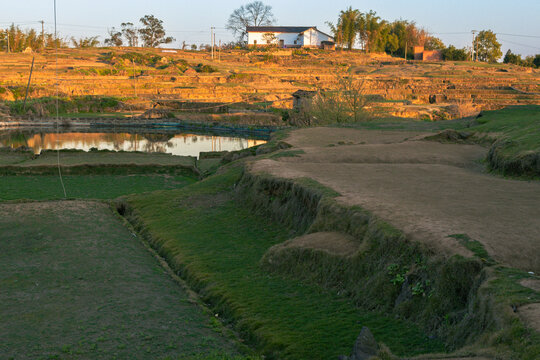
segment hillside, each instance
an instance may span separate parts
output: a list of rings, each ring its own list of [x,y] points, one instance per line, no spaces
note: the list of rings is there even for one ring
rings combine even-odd
[[[540,104],[540,71],[511,65],[459,62],[414,62],[383,55],[367,55],[354,52],[296,51],[258,51],[235,50],[222,52],[217,60],[212,61],[208,52],[179,50],[175,53],[158,49],[102,48],[98,49],[60,49],[58,56],[58,75],[56,75],[56,57],[54,52],[35,54],[0,54],[0,100],[11,101],[23,99],[33,56],[35,63],[29,97],[33,99],[56,95],[55,83],[58,76],[60,95],[68,97],[85,96],[109,96],[122,98],[122,104],[113,110],[120,111],[144,111],[156,105],[156,101],[175,110],[230,111],[273,107],[278,108],[292,108],[292,94],[298,90],[332,89],[336,87],[336,73],[350,66],[354,75],[362,80],[366,95],[371,95],[370,111],[377,116],[392,116],[436,120],[457,118],[472,115],[482,110],[496,109],[509,105]],[[33,115],[48,115],[47,109],[38,109]],[[93,112],[91,108],[87,111],[67,110],[65,112]],[[216,107],[226,103],[228,107]]]

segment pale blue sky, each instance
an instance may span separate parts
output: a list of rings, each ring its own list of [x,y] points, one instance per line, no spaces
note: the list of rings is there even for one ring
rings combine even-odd
[[[329,1],[315,0],[308,1],[294,0],[268,0],[264,3],[272,6],[278,25],[314,25],[324,31],[328,31],[325,21],[335,21],[340,10],[350,6],[365,11],[373,9],[383,18],[391,21],[400,18],[414,21],[447,43],[462,47],[471,43],[471,30],[491,29],[500,34],[499,39],[503,44],[504,52],[510,47],[514,52],[526,55],[540,53],[540,0],[373,0],[369,1],[333,0]],[[236,8],[250,1],[230,0],[226,1],[210,0],[57,0],[59,29],[61,36],[100,35],[100,40],[104,39],[108,28],[127,21],[137,23],[139,18],[146,14],[152,14],[163,20],[167,31],[178,40],[173,44],[177,46],[184,40],[189,44],[210,43],[210,26],[217,27],[217,40],[230,41],[233,37],[224,27],[230,13]],[[53,0],[0,0],[0,27],[4,27],[10,22],[20,23],[22,27],[39,27],[38,20],[46,20],[48,29],[52,31],[53,13]],[[529,35],[531,37],[505,35],[501,34]]]

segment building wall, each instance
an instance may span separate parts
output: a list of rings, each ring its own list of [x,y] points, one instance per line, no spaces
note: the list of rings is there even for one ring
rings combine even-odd
[[[312,29],[308,30],[304,32],[303,40],[304,46],[309,47],[320,47],[322,41],[333,41],[333,38],[325,35],[316,30]]]
[[[333,41],[333,38],[325,35],[313,29],[309,29],[301,35],[294,33],[273,33],[276,38],[274,45],[280,45],[280,40],[284,40],[284,47],[299,47],[303,46],[310,47],[320,47],[322,41]],[[267,42],[264,38],[264,32],[248,32],[248,45],[252,46],[255,45],[255,40],[257,46],[268,46]]]
[[[294,33],[274,33],[274,35],[277,39],[275,40],[274,45],[280,45],[280,40],[284,40],[284,46],[303,46],[303,38],[299,38],[298,34]],[[263,38],[266,33],[258,32],[248,32],[248,45],[254,46],[256,41],[257,46],[268,46],[267,41]],[[297,44],[294,44],[296,40]]]
[[[414,60],[423,60],[424,46],[414,46],[413,50],[414,54]]]
[[[430,51],[425,50],[423,53],[423,61],[442,61],[443,59],[442,52],[438,50],[434,50]]]

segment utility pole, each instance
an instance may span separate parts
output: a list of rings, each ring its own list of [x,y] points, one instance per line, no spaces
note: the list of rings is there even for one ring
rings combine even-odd
[[[134,92],[135,100],[137,97],[137,77],[135,71],[134,59],[132,59],[133,76],[134,82]]]
[[[407,62],[407,53],[408,43],[408,39],[405,44],[405,52],[404,57]]]
[[[26,106],[27,99],[28,97],[29,89],[31,82],[34,65],[35,59],[35,57],[33,57],[28,82],[26,90],[26,93],[23,105],[23,111],[25,110]]]
[[[7,53],[10,53],[10,46],[9,31],[10,30],[6,29],[7,46]]]
[[[215,27],[211,27],[211,58],[213,61],[214,57],[214,31]]]
[[[220,63],[221,59],[221,38],[219,41],[218,56],[218,60]]]
[[[478,57],[477,52],[477,37],[474,35],[479,32],[476,30],[472,30],[473,38],[472,50],[473,54],[472,59],[473,61],[477,61]]]
[[[42,19],[40,22],[42,26],[41,39],[42,37],[42,45],[43,49],[45,49],[45,45],[44,30],[44,22]]]

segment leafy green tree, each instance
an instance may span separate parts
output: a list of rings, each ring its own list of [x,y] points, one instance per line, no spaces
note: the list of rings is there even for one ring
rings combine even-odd
[[[540,68],[540,54],[538,54],[534,57],[533,61],[533,65],[534,64],[536,68]]]
[[[399,41],[398,37],[394,34],[389,34],[389,35],[386,42],[386,51],[393,55],[398,49],[399,47]]]
[[[487,62],[496,62],[502,57],[501,44],[497,40],[496,34],[489,30],[485,30],[479,32],[478,36],[476,37],[477,57],[480,61]]]
[[[465,49],[457,49],[455,46],[451,45],[447,48],[442,50],[443,59],[445,60],[452,61],[465,61],[469,60],[469,52]]]
[[[443,43],[441,39],[437,38],[438,37],[429,36],[426,41],[423,47],[427,50],[442,50],[446,48],[445,44]]]
[[[12,52],[22,52],[28,47],[35,51],[39,51],[44,48],[57,46],[60,47],[67,47],[65,40],[59,37],[56,40],[53,34],[45,32],[43,37],[33,29],[23,30],[18,26],[12,25],[6,29],[0,29],[0,51],[7,51],[8,36],[9,38],[9,50]]]
[[[399,38],[391,32],[392,28],[387,22],[383,20],[377,24],[377,27],[370,31],[368,39],[368,45],[367,50],[370,52],[389,52],[390,48],[394,49],[395,53],[395,49],[399,49]],[[388,44],[393,40],[394,44]]]
[[[138,47],[139,45],[139,41],[138,30],[135,28],[133,23],[129,22],[121,24],[122,30],[121,29],[122,34],[125,38],[129,47]]]
[[[155,48],[162,44],[167,44],[173,42],[175,38],[167,37],[163,25],[163,21],[158,19],[152,15],[147,15],[140,19],[143,26],[142,28],[138,30],[142,40],[144,47],[150,47]]]
[[[246,28],[249,26],[267,26],[272,25],[275,21],[271,6],[266,5],[260,1],[253,1],[253,2],[246,4],[235,10],[233,12],[229,17],[226,28],[233,32],[233,35],[237,38],[239,42],[247,42],[247,33]]]
[[[502,60],[506,63],[511,63],[520,65],[526,67],[539,68],[540,66],[540,54],[538,54],[534,56],[532,55],[525,57],[525,59],[521,59],[521,55],[513,54],[509,55],[510,51],[510,49],[505,56],[504,60]],[[519,62],[516,62],[515,56],[516,57],[518,57]]]
[[[98,47],[100,43],[98,39],[100,37],[96,36],[93,36],[95,37],[82,37],[79,39],[72,37],[71,38],[72,45],[76,48],[91,48]]]
[[[369,12],[363,13],[360,19],[360,24],[359,37],[365,51],[368,52],[378,52],[385,51],[387,37],[391,30],[388,25],[387,21],[381,19],[374,11],[370,10]]]
[[[512,53],[513,52],[509,49],[505,55],[504,60],[503,58],[503,63],[508,64],[510,64],[521,65],[523,62],[521,55]]]
[[[362,14],[359,10],[350,8],[341,11],[338,19],[337,26],[330,22],[327,23],[335,37],[336,41],[339,45],[345,45],[349,51],[352,49],[356,41],[357,35],[358,35],[361,23],[361,16]]]
[[[118,47],[123,45],[122,34],[122,33],[118,31],[113,27],[113,28],[108,30],[109,37],[104,40],[105,45]]]

